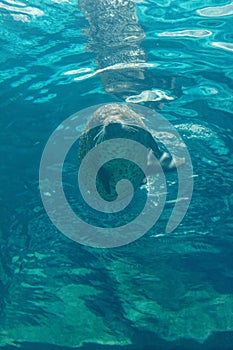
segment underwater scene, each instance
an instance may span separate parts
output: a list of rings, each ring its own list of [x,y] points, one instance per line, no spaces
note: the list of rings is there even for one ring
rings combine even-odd
[[[1,0],[0,5],[0,83],[1,186],[0,237],[0,348],[4,350],[69,350],[73,349],[94,350],[233,350],[233,71],[233,2],[225,0],[62,0]]]

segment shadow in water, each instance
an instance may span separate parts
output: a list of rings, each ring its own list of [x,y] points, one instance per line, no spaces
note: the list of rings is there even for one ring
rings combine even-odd
[[[199,343],[193,340],[182,339],[178,341],[171,342],[167,342],[164,340],[162,340],[149,332],[145,333],[138,334],[137,339],[134,339],[133,344],[125,346],[113,345],[102,345],[89,343],[79,347],[65,347],[56,345],[52,345],[44,343],[19,343],[14,346],[6,346],[1,349],[4,350],[14,350],[18,348],[22,350],[69,350],[75,349],[80,350],[145,350],[211,350],[231,350],[233,342],[233,332],[217,332],[213,334],[203,343]]]

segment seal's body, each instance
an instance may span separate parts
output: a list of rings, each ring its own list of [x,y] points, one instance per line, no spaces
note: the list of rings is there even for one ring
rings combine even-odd
[[[102,105],[92,116],[88,122],[80,138],[78,154],[78,162],[80,166],[83,159],[92,148],[104,141],[114,139],[114,142],[111,147],[104,150],[104,154],[98,156],[104,158],[97,161],[104,164],[96,175],[96,165],[94,160],[86,180],[87,182],[89,176],[97,176],[97,188],[102,197],[106,200],[110,201],[115,200],[117,196],[116,187],[117,183],[123,179],[128,179],[133,185],[135,189],[143,185],[146,181],[144,172],[135,164],[135,160],[141,157],[141,163],[155,171],[159,168],[155,164],[151,164],[151,155],[152,153],[164,169],[171,169],[177,164],[167,153],[160,150],[155,140],[143,121],[143,117],[128,107],[117,103]],[[144,146],[149,152],[135,155],[135,149],[131,146],[122,146],[122,143],[117,139],[127,139],[135,141]],[[108,157],[113,160],[105,162]],[[116,159],[116,154],[120,154],[121,156]]]

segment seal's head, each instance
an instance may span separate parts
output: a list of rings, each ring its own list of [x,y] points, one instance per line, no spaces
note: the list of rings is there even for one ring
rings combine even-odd
[[[147,165],[152,169],[156,171],[156,166],[158,169],[158,164],[151,164],[152,152],[158,160],[165,159],[164,152],[160,151],[155,140],[143,121],[144,117],[138,114],[128,107],[117,103],[102,105],[92,116],[88,122],[84,130],[80,139],[78,154],[78,159],[79,165],[89,151],[98,144],[108,140],[114,139],[114,142],[101,153],[98,160],[103,165],[97,173],[96,182],[98,191],[104,200],[111,201],[117,198],[116,186],[119,181],[123,179],[129,180],[135,189],[139,188],[146,183],[145,175],[140,167],[136,164],[136,160],[141,157],[140,162],[145,169]],[[131,146],[122,145],[119,139],[126,139],[135,141],[143,145],[147,152],[139,155],[135,153],[135,149]],[[89,169],[91,175],[96,176],[96,165],[93,160],[93,167]],[[128,196],[127,188],[124,195]],[[116,153],[122,156],[116,158]],[[165,162],[169,165],[171,159]],[[111,161],[106,162],[106,159],[111,159]],[[86,180],[88,182],[88,175]]]

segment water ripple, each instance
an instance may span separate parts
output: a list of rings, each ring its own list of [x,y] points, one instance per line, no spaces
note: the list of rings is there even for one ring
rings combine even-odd
[[[212,32],[208,30],[204,30],[198,29],[200,30],[185,30],[173,32],[163,32],[158,34],[158,36],[162,36],[179,37],[185,37],[200,38],[213,35],[212,34]]]
[[[206,8],[202,10],[203,1],[188,2],[184,0],[178,2],[174,0],[162,1],[149,0],[145,1],[137,1],[139,21],[145,29],[146,35],[144,42],[149,59],[141,67],[124,64],[110,65],[103,70],[99,70],[95,63],[95,55],[87,51],[85,47],[87,43],[84,31],[87,25],[77,6],[77,1],[47,0],[42,1],[36,0],[23,1],[3,0],[0,3],[1,20],[3,18],[1,54],[0,61],[5,64],[5,70],[1,72],[1,80],[5,85],[8,91],[16,91],[30,102],[45,103],[49,100],[43,99],[41,94],[51,96],[58,94],[59,88],[73,86],[74,79],[78,83],[76,89],[82,89],[83,98],[90,93],[103,93],[100,77],[105,74],[123,74],[129,69],[144,69],[151,82],[129,95],[137,96],[144,91],[156,90],[167,91],[176,99],[163,108],[177,108],[177,113],[185,115],[196,115],[194,108],[187,107],[184,103],[200,100],[205,100],[214,108],[223,110],[230,109],[229,86],[223,91],[219,88],[219,84],[206,77],[206,82],[180,87],[181,95],[177,94],[166,81],[168,76],[175,77],[179,76],[183,79],[193,79],[202,74],[209,75],[210,70],[223,75],[232,79],[232,64],[230,54],[232,50],[231,24],[228,17],[216,17],[200,18],[200,13],[213,14],[222,9],[218,14],[230,13],[231,5],[212,7],[213,2],[209,0],[205,2]],[[149,98],[146,94],[139,99],[145,100]],[[10,103],[10,99],[6,98],[4,104]],[[93,77],[90,82],[86,79]],[[210,92],[217,90],[216,94]],[[221,100],[225,95],[225,101]],[[225,4],[221,1],[219,5]]]
[[[164,99],[168,101],[173,100],[174,100],[174,97],[167,95],[166,92],[158,89],[156,90],[146,90],[141,93],[142,94],[137,95],[133,95],[126,98],[126,102],[131,103],[152,102],[156,102],[160,101]]]
[[[225,50],[233,52],[233,43],[221,42],[212,42],[211,44],[213,47],[217,47]]]
[[[20,3],[12,1],[8,2],[9,3],[14,4],[19,6],[20,7],[10,6],[9,5],[2,3],[4,2],[0,2],[0,8],[2,8],[6,10],[7,11],[14,12],[18,13],[19,12],[22,14],[26,14],[34,16],[43,16],[45,12],[35,7],[27,7],[24,3]]]
[[[87,79],[101,73],[108,71],[120,70],[125,69],[131,69],[148,68],[155,67],[158,65],[154,63],[128,63],[130,64],[124,63],[117,63],[117,64],[103,68],[95,70],[95,72],[93,69],[86,67],[88,68],[83,68],[75,70],[72,70],[64,72],[64,75],[74,75],[78,74],[81,75],[75,78],[73,79],[77,81]],[[83,75],[82,74],[87,72],[91,72],[91,73]]]
[[[229,4],[228,5],[212,7],[208,7],[197,10],[197,14],[201,16],[210,17],[217,17],[228,16],[233,14],[233,2]]]

